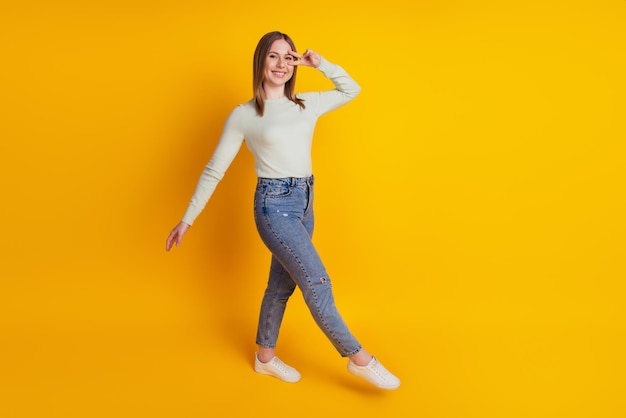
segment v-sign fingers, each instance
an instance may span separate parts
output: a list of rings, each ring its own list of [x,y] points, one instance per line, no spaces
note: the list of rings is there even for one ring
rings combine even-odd
[[[299,65],[304,64],[303,60],[304,56],[294,51],[290,50],[287,54],[291,55],[294,59],[288,62],[288,65],[296,66]]]
[[[303,55],[296,52],[292,50],[290,50],[289,49],[288,54],[293,56],[299,59],[300,59],[304,56]]]

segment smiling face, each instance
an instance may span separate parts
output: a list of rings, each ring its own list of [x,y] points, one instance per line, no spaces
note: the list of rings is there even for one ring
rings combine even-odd
[[[297,50],[293,41],[288,35],[277,31],[273,31],[266,34],[260,39],[255,49],[253,60],[253,83],[254,104],[257,115],[263,117],[265,99],[274,99],[286,97],[304,109],[303,101],[294,94],[298,66],[292,64],[296,57],[289,55],[289,50],[296,52]]]
[[[288,53],[292,49],[288,42],[283,39],[278,39],[272,43],[265,60],[264,73],[264,80],[263,82],[266,93],[270,90],[284,89],[284,85],[292,78],[294,72],[294,68],[291,64],[295,58]]]

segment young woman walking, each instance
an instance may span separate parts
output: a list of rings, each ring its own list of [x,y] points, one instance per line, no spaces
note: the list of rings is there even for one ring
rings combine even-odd
[[[301,374],[274,355],[279,332],[287,302],[295,288],[299,288],[315,321],[342,357],[348,357],[348,371],[383,389],[396,389],[401,381],[382,366],[379,361],[364,349],[350,331],[336,308],[330,278],[312,242],[314,219],[313,211],[314,179],[312,172],[311,147],[315,123],[320,116],[349,102],[360,92],[360,86],[339,66],[331,63],[310,49],[299,55],[290,36],[279,32],[270,32],[263,36],[256,47],[253,64],[253,99],[236,107],[228,117],[216,149],[201,175],[186,212],[181,221],[171,232],[166,241],[166,250],[179,245],[183,237],[203,209],[244,142],[253,154],[258,178],[254,199],[254,213],[256,225],[261,238],[272,254],[269,278],[261,306],[256,341],[258,347],[254,368],[256,372],[276,377],[287,382],[298,382]],[[335,89],[326,91],[295,94],[296,71],[299,66],[313,67],[334,83]]]

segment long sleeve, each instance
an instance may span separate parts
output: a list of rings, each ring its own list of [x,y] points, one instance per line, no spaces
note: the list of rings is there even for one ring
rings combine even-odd
[[[231,113],[226,122],[217,146],[210,160],[205,167],[200,176],[194,193],[190,201],[187,209],[182,219],[183,222],[191,225],[202,211],[219,183],[240,149],[244,139],[240,114],[241,112],[241,107],[237,107]]]
[[[203,210],[221,179],[239,151],[244,139],[255,160],[255,172],[260,177],[278,178],[285,177],[305,177],[312,174],[311,147],[314,130],[318,117],[347,103],[356,97],[360,91],[360,86],[339,66],[322,59],[318,68],[334,85],[335,89],[319,92],[310,92],[297,95],[304,100],[305,108],[301,110],[300,106],[286,98],[266,100],[263,118],[258,116],[252,100],[235,108],[227,120],[215,151],[202,173],[182,221],[191,225]]]
[[[302,96],[307,97],[307,106],[309,103],[316,108],[317,115],[320,116],[345,104],[354,99],[360,93],[361,89],[358,83],[350,77],[346,71],[341,66],[331,63],[322,57],[321,62],[317,69],[323,73],[335,86],[334,90],[325,91],[316,93],[308,93]]]

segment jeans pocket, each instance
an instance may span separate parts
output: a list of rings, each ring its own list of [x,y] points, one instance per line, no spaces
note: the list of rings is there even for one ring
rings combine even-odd
[[[275,197],[282,197],[289,196],[291,193],[291,189],[288,185],[284,184],[286,185],[267,185],[265,191],[265,196],[274,198]]]

